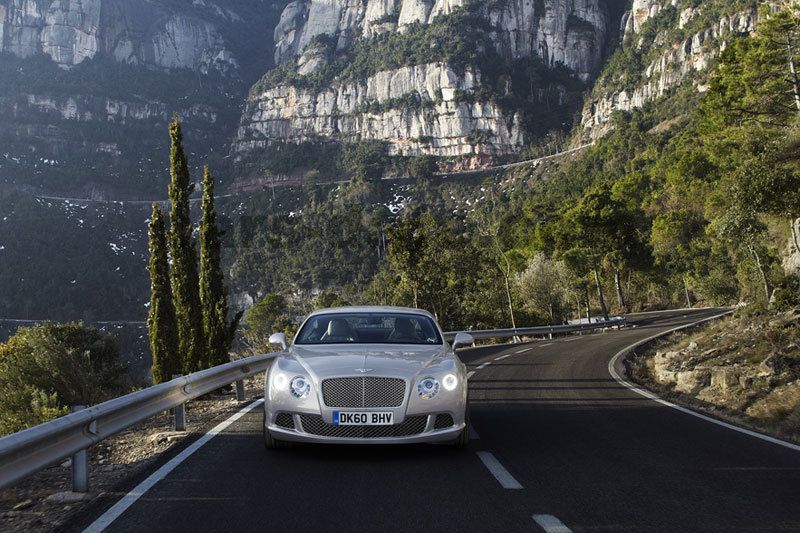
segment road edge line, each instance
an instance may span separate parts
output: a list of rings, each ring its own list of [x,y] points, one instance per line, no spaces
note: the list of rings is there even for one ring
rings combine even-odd
[[[100,533],[106,529],[142,496],[161,480],[163,479],[185,460],[224,430],[250,411],[264,402],[262,398],[247,405],[210,430],[200,438],[159,468],[135,487],[82,531],[85,533]]]
[[[627,355],[636,349],[657,339],[665,337],[673,333],[715,320],[731,314],[732,310],[665,331],[647,338],[623,349],[616,353],[608,363],[608,372],[617,382],[636,393],[662,405],[703,420],[750,436],[800,452],[800,446],[791,442],[753,430],[736,425],[670,402],[660,397],[654,393],[628,381],[618,373],[616,368]]]

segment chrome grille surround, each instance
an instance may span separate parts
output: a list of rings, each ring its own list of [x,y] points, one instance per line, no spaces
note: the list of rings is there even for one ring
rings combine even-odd
[[[368,376],[360,377],[354,377],[331,378],[323,380],[321,386],[324,403],[329,407],[342,408],[361,408],[398,407],[402,405],[406,395],[406,384],[405,380],[398,378]]]
[[[428,423],[428,415],[408,416],[401,424],[389,425],[361,426],[337,426],[326,423],[320,415],[299,414],[302,430],[309,434],[327,437],[342,438],[386,438],[411,436],[423,433]]]

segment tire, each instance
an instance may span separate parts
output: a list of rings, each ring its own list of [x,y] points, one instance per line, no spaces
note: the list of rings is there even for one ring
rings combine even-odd
[[[264,418],[264,423],[262,424],[264,445],[267,450],[286,449],[293,447],[291,442],[276,439],[274,438],[267,429],[266,424],[266,412]]]
[[[465,410],[465,426],[454,441],[450,444],[456,449],[462,450],[466,448],[469,442],[470,438],[470,424],[469,407],[467,406]]]

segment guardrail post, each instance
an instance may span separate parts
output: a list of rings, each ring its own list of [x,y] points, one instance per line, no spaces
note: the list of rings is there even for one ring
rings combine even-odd
[[[245,399],[245,393],[243,380],[238,380],[235,382],[236,390],[236,395],[237,401],[244,401]]]
[[[173,408],[174,418],[174,423],[175,431],[185,431],[186,427],[185,420],[185,402]],[[182,376],[180,375],[173,375],[173,380]]]
[[[71,458],[72,474],[72,491],[78,493],[85,493],[89,491],[88,474],[88,453],[86,448],[75,453]],[[73,405],[70,410],[74,413],[86,409],[85,405]]]

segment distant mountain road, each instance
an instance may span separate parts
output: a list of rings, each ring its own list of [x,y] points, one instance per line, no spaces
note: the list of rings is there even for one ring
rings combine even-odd
[[[712,309],[637,315],[630,320],[638,326],[599,334],[467,350],[461,355],[473,373],[470,383],[473,439],[463,453],[443,446],[377,447],[304,447],[267,453],[261,440],[261,411],[258,406],[242,415],[143,493],[109,525],[108,531],[429,531],[800,531],[800,452],[719,426],[669,408],[634,393],[609,375],[608,362],[617,351],[656,333],[720,312]],[[102,499],[70,526],[77,531],[89,525],[132,488],[133,483]]]

